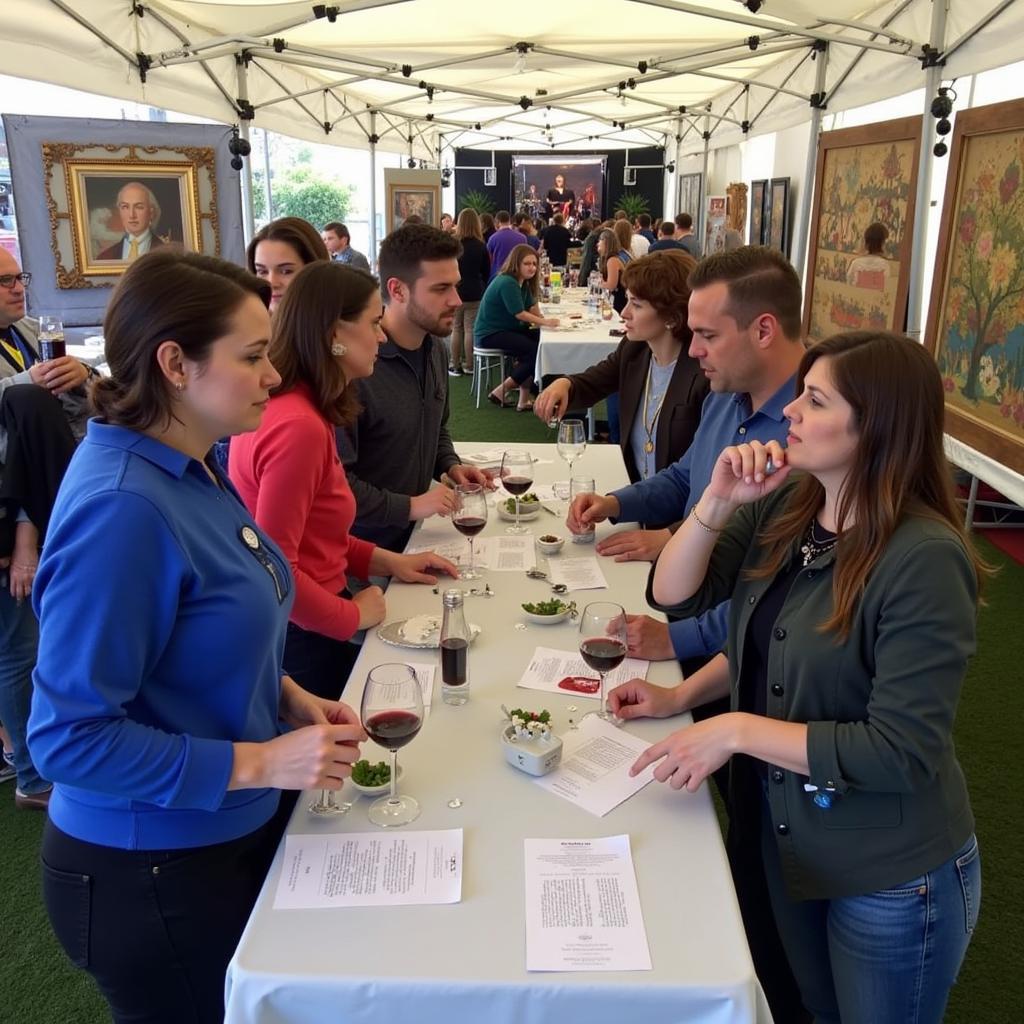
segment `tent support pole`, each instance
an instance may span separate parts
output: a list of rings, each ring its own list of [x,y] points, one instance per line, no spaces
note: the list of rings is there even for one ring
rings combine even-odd
[[[369,199],[370,209],[369,237],[370,241],[370,260],[372,265],[376,266],[378,246],[376,222],[377,208],[376,179],[376,145],[377,139],[376,128],[377,112],[370,111],[370,132],[369,141],[370,163],[370,195]]]
[[[244,242],[247,246],[254,233],[253,188],[251,165],[251,158],[247,157],[243,161],[243,165],[240,176],[241,182],[243,229]],[[247,74],[247,57],[243,52],[235,55],[237,78],[237,89],[239,104],[239,137],[250,142],[250,122],[245,116],[248,105]],[[269,189],[269,179],[267,183]]]
[[[268,224],[273,218],[273,204],[272,193],[271,170],[269,148],[269,131],[264,128],[263,133],[264,186],[265,188],[265,213]]]
[[[914,222],[913,226],[907,316],[907,334],[916,340],[921,340],[925,267],[925,245],[929,217],[932,176],[934,161],[932,150],[936,139],[936,119],[931,115],[930,106],[941,83],[942,65],[935,59],[926,68],[924,107],[922,118],[922,133],[916,191]],[[948,0],[933,0],[929,45],[940,55],[945,41],[947,5]]]
[[[796,236],[791,261],[807,290],[807,277],[805,266],[809,240],[811,209],[817,160],[818,141],[825,104],[825,89],[828,58],[828,44],[822,44],[823,48],[816,53],[815,95],[811,99],[810,135],[801,194]]]
[[[707,198],[710,193],[708,181],[709,153],[711,132],[710,131],[710,115],[706,114],[704,120],[704,127],[703,134],[704,144],[702,166],[702,184],[701,207],[698,213],[698,250],[703,253],[706,231]]]

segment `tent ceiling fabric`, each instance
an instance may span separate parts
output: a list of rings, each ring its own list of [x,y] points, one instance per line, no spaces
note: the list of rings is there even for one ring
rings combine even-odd
[[[411,134],[415,156],[436,159],[440,135],[449,145],[526,149],[646,146],[681,136],[683,153],[701,148],[706,125],[716,147],[743,139],[745,120],[752,135],[806,121],[815,81],[814,36],[829,39],[825,90],[830,111],[858,105],[923,86],[921,47],[928,39],[932,0],[832,0],[826,5],[798,0],[765,0],[760,4],[720,0],[518,0],[513,14],[463,0],[336,0],[332,3],[199,0],[4,0],[4,72],[128,99],[230,123],[238,120],[236,53],[248,54],[247,89],[257,126],[309,140],[362,147],[375,129],[381,149],[408,153]],[[1011,62],[1024,24],[1024,4],[1001,0],[948,0],[947,47],[993,15],[979,33],[953,53],[942,75],[947,78]],[[522,29],[508,30],[494,24],[511,22]],[[859,26],[886,29],[874,36]]]

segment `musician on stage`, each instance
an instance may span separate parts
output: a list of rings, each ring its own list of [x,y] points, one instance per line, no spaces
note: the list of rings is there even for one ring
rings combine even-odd
[[[554,181],[554,187],[547,192],[547,201],[549,208],[549,219],[556,213],[561,213],[564,217],[568,218],[572,212],[576,199],[574,191],[565,187],[565,177],[561,174],[556,174]]]

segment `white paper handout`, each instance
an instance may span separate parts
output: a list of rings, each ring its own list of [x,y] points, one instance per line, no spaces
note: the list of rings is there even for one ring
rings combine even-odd
[[[603,838],[581,839],[525,839],[526,965],[527,971],[627,971],[652,969],[628,835]]]
[[[589,667],[578,653],[538,646],[517,685],[521,687],[559,694],[599,699],[600,695],[596,687],[593,693],[582,692],[575,687],[559,687],[559,682],[569,677],[577,677],[598,680],[598,674]],[[626,657],[619,667],[606,675],[606,691],[632,678],[645,678],[650,662],[645,660]]]
[[[474,546],[474,560],[476,567],[497,571],[524,571],[535,564],[534,541],[532,536],[491,536],[476,538]],[[441,542],[418,542],[409,546],[406,552],[411,554],[427,551],[433,551],[462,567],[469,566],[469,541],[461,537]],[[455,585],[448,577],[441,577],[440,587],[446,584]]]
[[[581,720],[579,728],[562,734],[563,752],[561,763],[555,771],[534,780],[536,784],[601,817],[652,781],[655,765],[650,765],[636,777],[630,777],[629,768],[650,744],[591,714]]]
[[[596,557],[592,556],[564,557],[549,562],[549,571],[550,579],[553,584],[565,584],[570,591],[607,588],[607,582]]]
[[[463,830],[456,829],[439,831],[386,832],[315,835],[289,834],[286,839],[282,870],[274,902],[275,909],[314,909],[327,907],[380,906],[457,903],[461,901]]]

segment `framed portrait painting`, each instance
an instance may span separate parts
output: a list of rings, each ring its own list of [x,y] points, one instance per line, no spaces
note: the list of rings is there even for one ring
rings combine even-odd
[[[722,196],[709,196],[707,202],[705,228],[705,237],[703,253],[706,255],[725,250],[725,236],[728,229],[728,196]]]
[[[51,245],[54,254],[58,288],[69,289],[110,285],[138,257],[165,245],[213,255],[220,255],[214,149],[202,147],[173,148],[48,142],[42,145],[45,184],[50,211]]]
[[[760,179],[752,181],[751,186],[749,243],[753,245],[760,245],[765,244],[764,228],[765,224],[764,212],[768,196],[768,179]]]
[[[1018,473],[1024,473],[1024,180],[1024,99],[957,112],[955,123],[925,341],[936,360],[945,387],[946,432]]]
[[[764,231],[764,244],[780,251],[788,258],[790,243],[789,220],[789,197],[790,177],[771,179],[766,196],[766,207]]]
[[[806,338],[813,343],[841,331],[876,329],[903,330],[905,324],[917,174],[920,156],[921,118],[917,116],[824,133],[819,138],[814,198],[809,235],[809,253],[805,289],[804,329]]]

